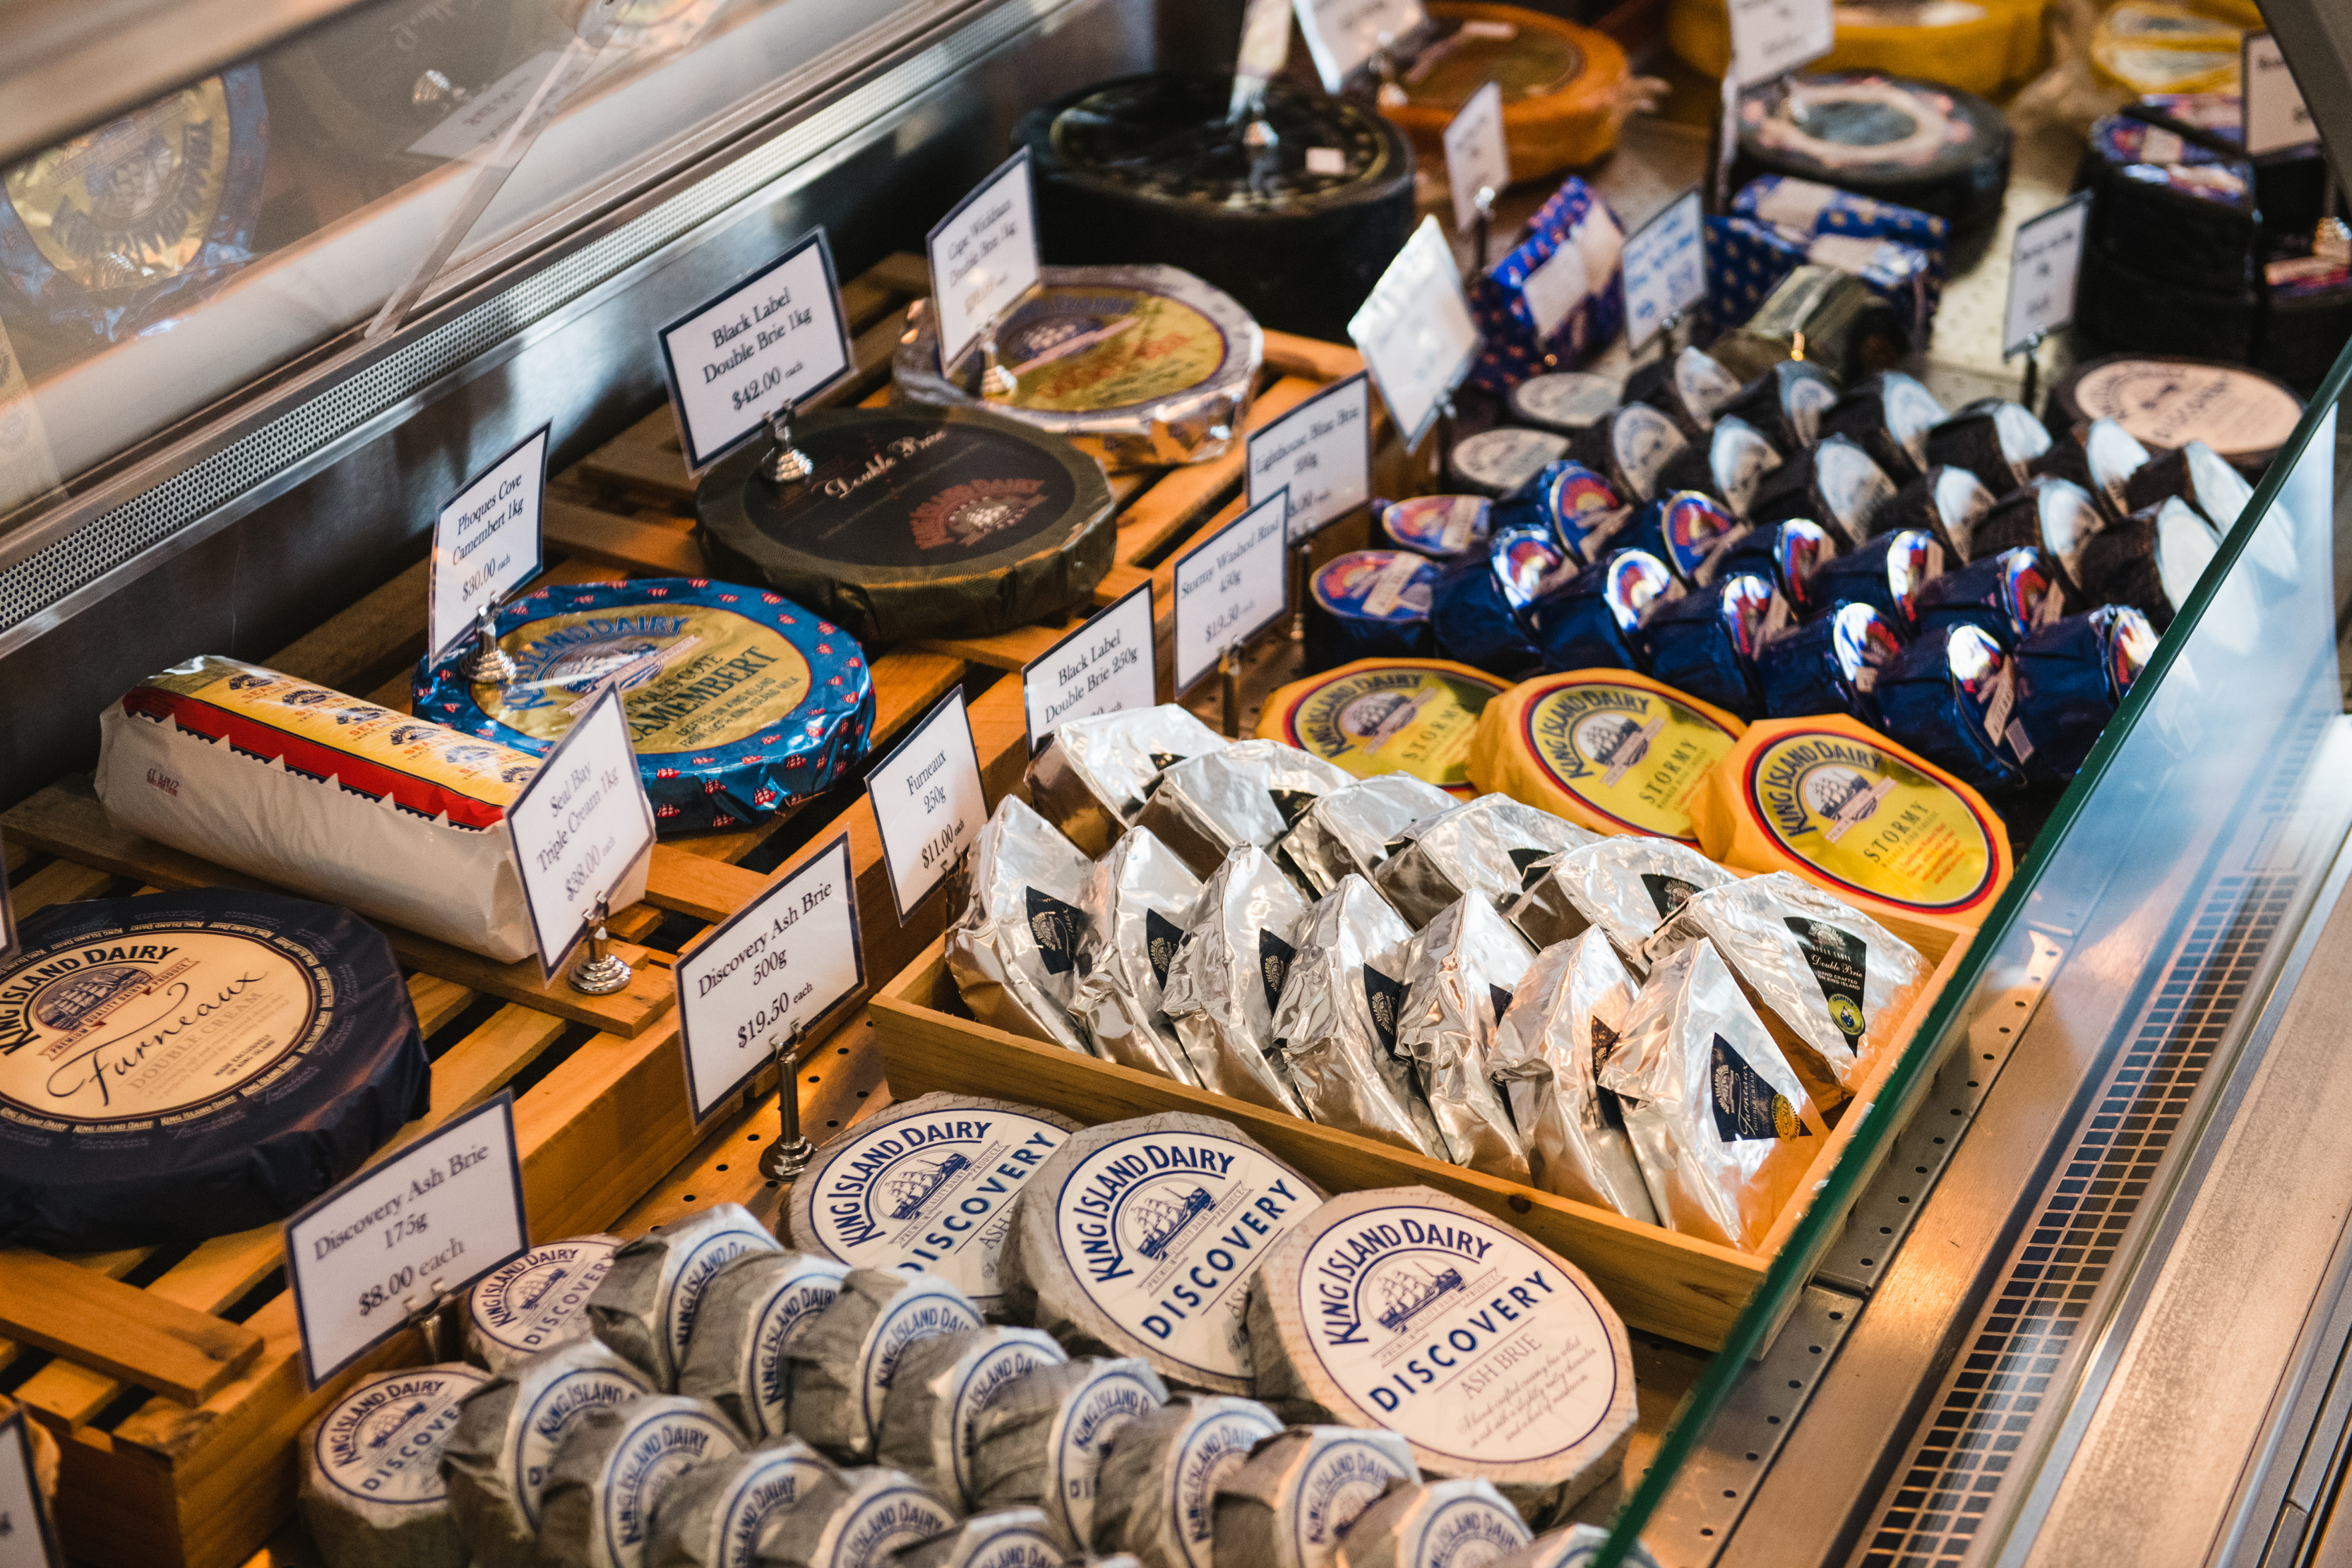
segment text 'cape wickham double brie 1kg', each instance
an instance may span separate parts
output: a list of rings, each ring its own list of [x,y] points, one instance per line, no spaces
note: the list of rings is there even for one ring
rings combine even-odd
[[[341,1568],[465,1568],[468,1560],[439,1467],[445,1449],[459,1423],[461,1404],[487,1382],[486,1375],[467,1365],[446,1364],[382,1374],[361,1380],[308,1427],[297,1446],[302,1466],[299,1501],[305,1524],[321,1552]]]
[[[559,1447],[542,1500],[540,1541],[542,1561],[597,1568],[646,1568],[656,1514],[667,1487],[694,1468],[736,1457],[743,1446],[740,1436],[712,1406],[685,1396],[656,1394],[620,1406],[603,1406],[581,1416]]]
[[[698,578],[545,586],[501,604],[494,616],[499,644],[517,665],[517,678],[503,685],[467,681],[459,660],[417,671],[415,714],[538,757],[552,749],[609,682],[619,685],[643,783],[662,831],[751,821],[832,787],[865,755],[874,719],[874,693],[863,648],[845,629],[776,593]]]
[[[53,904],[23,919],[18,953],[0,968],[0,1241],[72,1252],[205,1239],[281,1219],[349,1175],[400,1125],[426,1113],[431,1076],[406,985],[385,938],[349,911],[266,892],[199,890]]]
[[[1052,1111],[1014,1103],[933,1093],[893,1105],[824,1144],[809,1171],[795,1182],[787,1207],[794,1244],[849,1267],[933,1274],[959,1290],[991,1318],[1003,1313],[1000,1264],[1013,1204],[1078,1124]]]
[[[585,1310],[587,1301],[604,1277],[623,1239],[602,1234],[554,1241],[535,1247],[481,1279],[469,1292],[466,1314],[465,1352],[467,1359],[497,1374],[506,1373],[524,1360],[592,1333]]]
[[[1158,1375],[1140,1359],[1082,1357],[1057,1365],[1040,1367],[1008,1385],[981,1408],[974,1430],[971,1504],[978,1511],[1030,1504],[1045,1511],[1049,1532],[1067,1556],[1083,1555],[1091,1538],[1101,1467],[1113,1441],[1128,1424],[1166,1404],[1168,1390]]]
[[[512,1364],[465,1401],[441,1466],[454,1515],[477,1568],[536,1568],[542,1494],[562,1440],[590,1410],[622,1406],[655,1391],[641,1372],[597,1340],[583,1337]]]
[[[1172,1112],[1090,1127],[1072,1136],[1054,1155],[1015,1212],[1014,1237],[1004,1257],[1008,1316],[1047,1331],[1074,1354],[1137,1356],[1174,1386],[1246,1395],[1253,1385],[1252,1346],[1244,1322],[1247,1281],[1276,1239],[1322,1197],[1321,1191],[1226,1122]]]
[[[755,1249],[740,1253],[722,1265],[703,1291],[678,1376],[678,1392],[713,1403],[751,1440],[778,1438],[790,1431],[789,1353],[798,1335],[836,1298],[847,1265],[805,1253]]]
[[[703,1293],[726,1264],[747,1250],[777,1251],[775,1237],[740,1205],[719,1204],[665,1225],[621,1248],[586,1307],[596,1335],[640,1368],[660,1391],[675,1391]]]

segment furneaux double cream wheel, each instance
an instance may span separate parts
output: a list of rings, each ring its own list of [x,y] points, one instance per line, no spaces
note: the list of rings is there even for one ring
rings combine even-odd
[[[1627,1333],[1620,1317],[1580,1270],[1538,1243],[1467,1204],[1426,1187],[1402,1187],[1344,1195],[1318,1207],[1277,1246],[1252,1286],[1248,1327],[1259,1358],[1258,1396],[1290,1421],[1389,1428],[1404,1437],[1425,1476],[1485,1479],[1500,1489],[1537,1529],[1549,1523],[1620,1469],[1637,1416]]]
[[[1520,683],[1486,706],[1468,751],[1468,775],[1478,791],[1501,792],[1596,832],[1654,834],[1697,843],[1690,803],[1706,772],[1731,750],[1747,727],[1732,715],[1629,669],[1566,671]]]

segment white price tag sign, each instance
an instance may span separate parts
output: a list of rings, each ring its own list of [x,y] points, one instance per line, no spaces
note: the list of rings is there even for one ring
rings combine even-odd
[[[845,316],[824,232],[820,227],[771,263],[657,332],[657,341],[689,468],[698,473],[762,428],[766,418],[787,400],[803,403],[847,373],[853,364]]]
[[[1024,146],[978,186],[928,233],[927,247],[942,373],[950,373],[1005,311],[1039,282],[1041,272],[1029,151]]]
[[[2265,31],[2245,35],[2242,41],[2242,110],[2243,145],[2248,155],[2256,157],[2315,142],[2319,137],[2311,111],[2274,37]]]
[[[1490,79],[1470,97],[1443,131],[1443,143],[1457,232],[1473,230],[1478,219],[1478,194],[1482,188],[1498,196],[1510,183],[1501,95],[1498,85]]]
[[[539,573],[542,565],[541,517],[551,429],[544,425],[496,461],[442,509],[436,521],[428,576],[428,650],[430,662],[438,664],[464,639],[481,612]]]
[[[679,957],[675,967],[681,1046],[693,1113],[698,1124],[720,1108],[774,1056],[776,1043],[857,996],[865,984],[854,869],[845,831],[769,887]]]
[[[1481,340],[1453,255],[1433,216],[1426,217],[1392,260],[1349,324],[1349,333],[1364,358],[1410,452],[1417,446],[1447,397],[1471,368]]]
[[[1248,435],[1244,484],[1250,506],[1286,486],[1291,498],[1287,527],[1290,541],[1296,545],[1370,499],[1370,385],[1361,371],[1333,384]]]
[[[1832,0],[1728,0],[1732,52],[1731,78],[1742,88],[1790,73],[1830,52],[1835,43]]]
[[[2002,340],[2004,359],[2028,350],[2036,336],[2055,332],[2072,322],[2080,263],[2087,231],[2090,194],[2086,191],[2021,224],[2013,244]]]
[[[1222,653],[1242,643],[1286,612],[1287,606],[1286,537],[1287,491],[1276,490],[1176,559],[1174,566],[1175,693],[1180,696],[1213,669]]]
[[[1282,73],[1287,62],[1292,18],[1292,0],[1246,0],[1241,40],[1235,59],[1234,86],[1228,108],[1228,119],[1240,120],[1261,105],[1266,82]]]
[[[900,925],[948,874],[959,854],[974,841],[989,813],[962,690],[952,691],[866,775],[866,789],[874,809]]]
[[[1297,15],[1311,57],[1326,90],[1337,94],[1352,74],[1372,59],[1384,44],[1395,50],[1428,27],[1428,18],[1420,0],[1296,0]]]
[[[0,1568],[66,1568],[66,1560],[38,1486],[26,1413],[20,1405],[0,1425]]]
[[[608,684],[508,807],[507,817],[545,977],[551,978],[565,955],[588,933],[594,905],[616,886],[656,840],[655,816],[645,793],[619,691]]]
[[[1707,296],[1700,193],[1695,188],[1675,200],[1626,240],[1622,255],[1622,276],[1628,349],[1637,354],[1674,317],[1699,306]]]
[[[403,1328],[410,1312],[456,1292],[527,1249],[528,1231],[509,1090],[351,1178],[284,1222],[284,1242],[309,1383],[314,1388]]]
[[[1154,638],[1154,598],[1148,580],[1069,633],[1022,669],[1029,754],[1034,757],[1064,722],[1107,713],[1149,707],[1157,702]]]

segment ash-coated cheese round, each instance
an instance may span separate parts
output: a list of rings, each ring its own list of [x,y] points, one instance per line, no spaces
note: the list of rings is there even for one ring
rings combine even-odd
[[[303,1519],[323,1554],[340,1568],[466,1568],[467,1559],[440,1469],[444,1450],[459,1422],[461,1404],[488,1381],[481,1371],[457,1363],[378,1375],[355,1385],[307,1428],[299,1445],[303,1462],[299,1498]]]
[[[646,1568],[656,1511],[670,1483],[695,1467],[731,1458],[742,1449],[741,1437],[718,1410],[706,1402],[672,1395],[653,1395],[617,1407],[596,1408],[581,1416],[559,1447],[541,1506],[540,1547],[544,1560],[575,1568]]]
[[[898,1104],[850,1128],[821,1147],[811,1169],[794,1184],[788,1205],[790,1233],[796,1246],[854,1267],[932,1273],[954,1286],[991,1316],[999,1312],[1002,1291],[997,1274],[1012,1206],[1034,1174],[1078,1124],[1054,1112],[1012,1102],[932,1093]]]
[[[812,1492],[835,1478],[835,1469],[805,1444],[788,1437],[738,1455],[692,1467],[675,1478],[662,1496],[644,1568],[759,1568],[758,1544],[770,1521],[784,1517]]]
[[[1096,1126],[1075,1134],[1052,1158],[1018,1209],[1007,1254],[1009,1306],[1076,1353],[1138,1356],[1172,1385],[1225,1394],[1248,1394],[1255,1382],[1252,1349],[1244,1320],[1248,1280],[1278,1239],[1322,1198],[1319,1189],[1226,1122],[1172,1112]]]
[[[1508,1500],[1483,1479],[1451,1479],[1396,1490],[1358,1518],[1336,1555],[1337,1568],[1480,1568],[1525,1546],[1530,1531]]]
[[[563,1239],[535,1247],[478,1281],[467,1298],[465,1341],[467,1358],[497,1374],[506,1373],[525,1360],[591,1333],[585,1304],[609,1269],[622,1238],[601,1234]]]
[[[1178,1400],[1133,1422],[1120,1433],[1104,1467],[1096,1513],[1095,1543],[1101,1550],[1131,1552],[1148,1568],[1214,1568],[1214,1505],[1221,1484],[1244,1463],[1254,1447],[1282,1430],[1283,1422],[1272,1410],[1254,1400],[1227,1396],[1192,1396]]]
[[[1471,780],[1481,792],[1499,792],[1600,833],[1641,832],[1696,842],[1689,802],[1707,771],[1730,751],[1746,727],[1738,717],[1636,672],[1608,669],[1570,671],[1523,682],[1503,694],[1483,713],[1468,758]]]
[[[948,1504],[901,1471],[872,1465],[843,1471],[834,1484],[812,1490],[805,1500],[765,1525],[758,1557],[762,1568],[881,1568],[905,1549],[954,1529],[958,1516]]]
[[[1137,1358],[1081,1357],[1057,1365],[1036,1368],[1006,1386],[981,1410],[974,1430],[971,1505],[978,1511],[1033,1503],[1046,1511],[1050,1531],[1066,1553],[1084,1556],[1091,1541],[1101,1469],[1114,1441],[1129,1423],[1160,1408],[1169,1399],[1166,1385],[1146,1363]]]
[[[1276,740],[1323,758],[1359,779],[1402,771],[1459,796],[1469,789],[1468,757],[1474,733],[1483,712],[1508,684],[1465,664],[1435,659],[1375,658],[1357,660],[1286,685],[1270,695],[1262,709],[1256,737]]]
[[[208,888],[54,904],[23,919],[18,952],[0,967],[0,1244],[73,1251],[202,1241],[284,1218],[354,1171],[386,1137],[426,1110],[431,1073],[402,971],[384,936],[348,910],[269,893]]]
[[[1220,1484],[1214,1510],[1214,1556],[1219,1568],[1328,1568],[1343,1533],[1395,1481],[1417,1482],[1422,1479],[1406,1439],[1397,1433],[1339,1426],[1295,1426],[1260,1446]]]
[[[920,1340],[982,1328],[982,1312],[963,1293],[940,1277],[858,1269],[845,1275],[836,1300],[794,1337],[787,1351],[792,1388],[790,1416],[793,1431],[843,1463],[872,1458],[886,1400],[903,1354]]]
[[[1624,1323],[1581,1272],[1547,1249],[1463,1201],[1422,1186],[1346,1194],[1322,1206],[1277,1247],[1252,1290],[1251,1333],[1269,1364],[1260,1374],[1261,1396],[1289,1419],[1395,1430],[1410,1442],[1414,1460],[1427,1475],[1489,1479],[1535,1519],[1552,1520],[1618,1469],[1635,1424],[1637,1401]]]
[[[720,1204],[656,1229],[620,1249],[585,1306],[595,1334],[639,1367],[664,1392],[675,1390],[703,1292],[725,1265],[746,1250],[778,1250],[777,1239],[746,1209],[736,1204]]]
[[[894,1560],[898,1568],[1063,1568],[1063,1555],[1049,1534],[1045,1513],[1035,1508],[1016,1508],[976,1515],[929,1540],[901,1550]]]
[[[1533,1540],[1516,1552],[1491,1561],[1485,1568],[1593,1568],[1610,1531],[1600,1526],[1580,1523],[1553,1530]],[[1654,1557],[1638,1542],[1631,1545],[1622,1560],[1625,1568],[1660,1568]]]
[[[797,1337],[836,1297],[848,1266],[835,1260],[795,1252],[750,1250],[729,1260],[715,1275],[702,1295],[678,1378],[678,1393],[711,1401],[752,1438],[778,1437],[789,1431],[789,1351]]]
[[[901,1358],[884,1402],[877,1445],[878,1460],[905,1470],[950,1501],[969,1510],[973,1500],[973,1461],[979,1420],[990,1401],[1029,1371],[1063,1363],[1067,1357],[1050,1336],[1032,1329],[992,1327],[932,1337],[909,1346]]]
[[[510,1365],[467,1401],[441,1463],[454,1513],[478,1568],[532,1568],[537,1562],[537,1540],[544,1490],[563,1438],[590,1411],[621,1407],[654,1392],[641,1372],[593,1338],[582,1338]]]

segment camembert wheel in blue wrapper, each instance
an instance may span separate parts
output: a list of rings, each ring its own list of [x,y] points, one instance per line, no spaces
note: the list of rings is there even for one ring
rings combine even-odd
[[[646,789],[663,831],[743,823],[830,787],[865,754],[876,703],[863,649],[845,631],[774,592],[698,579],[667,579],[556,586],[540,590],[502,607],[496,617],[500,643],[518,666],[517,679],[506,687],[466,682],[454,664],[417,673],[416,713],[542,756],[567,732],[607,679],[619,681]]]

